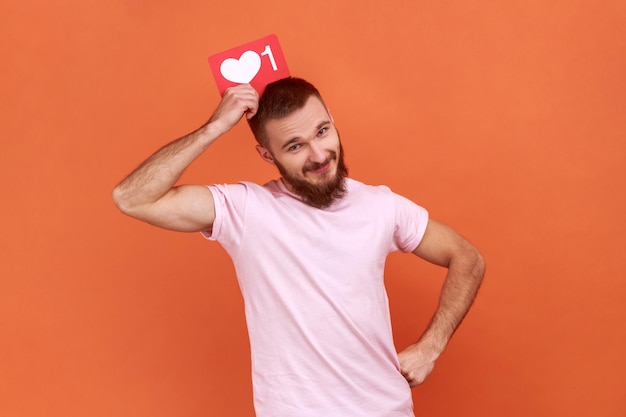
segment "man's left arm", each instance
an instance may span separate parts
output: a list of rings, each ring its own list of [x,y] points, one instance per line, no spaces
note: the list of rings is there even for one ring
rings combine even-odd
[[[402,373],[412,387],[421,384],[433,370],[436,361],[443,352],[453,334],[465,316],[472,304],[484,275],[485,264],[479,251],[473,245],[450,228],[433,220],[429,220],[425,233],[419,245],[412,253],[430,262],[448,268],[447,274],[442,290],[437,310],[427,329],[417,342],[413,344],[398,354]]]

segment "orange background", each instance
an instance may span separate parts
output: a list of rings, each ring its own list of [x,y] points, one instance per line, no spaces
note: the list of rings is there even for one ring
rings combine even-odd
[[[417,416],[579,416],[614,417],[626,415],[626,309],[625,226],[626,123],[626,3],[622,1],[388,1],[384,2],[286,1],[154,1],[4,0],[0,6],[2,173],[0,264],[0,415],[7,417],[54,416],[252,416],[249,352],[241,299],[230,261],[220,246],[199,237],[160,230],[122,216],[109,198],[112,187],[154,150],[208,120],[219,99],[207,62],[207,56],[272,33],[278,34],[292,73],[313,81],[322,91],[340,129],[352,177],[371,183],[384,183],[428,208],[432,216],[458,229],[484,252],[489,272],[476,304],[428,381],[413,391]],[[397,346],[402,348],[417,338],[433,313],[444,272],[411,256],[391,255],[386,274]],[[247,126],[240,124],[186,171],[184,182],[201,183],[269,180],[277,174],[257,156]]]

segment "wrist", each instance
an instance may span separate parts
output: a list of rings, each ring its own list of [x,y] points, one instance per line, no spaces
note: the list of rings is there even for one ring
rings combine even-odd
[[[207,147],[209,145],[218,138],[225,133],[229,129],[225,129],[223,125],[217,120],[214,121],[210,120],[205,124],[199,128],[197,132],[202,141],[206,143]]]
[[[441,336],[436,334],[432,332],[427,331],[420,339],[417,343],[425,353],[427,353],[431,360],[435,360],[439,358],[445,349],[447,345],[447,340]]]

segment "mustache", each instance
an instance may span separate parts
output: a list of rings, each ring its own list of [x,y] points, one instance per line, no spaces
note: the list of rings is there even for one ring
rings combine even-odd
[[[302,170],[304,174],[305,173],[309,171],[312,171],[317,170],[325,166],[332,161],[337,159],[337,153],[331,150],[330,154],[327,159],[320,163],[312,163],[304,166]]]

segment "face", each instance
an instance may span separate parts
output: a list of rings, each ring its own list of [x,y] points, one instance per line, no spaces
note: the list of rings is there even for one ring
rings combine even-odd
[[[265,130],[268,141],[266,148],[258,145],[257,149],[263,159],[277,166],[287,189],[301,197],[305,203],[320,208],[327,207],[345,194],[345,178],[347,171],[343,158],[343,153],[339,136],[331,117],[323,103],[317,97],[311,96],[302,108],[283,118],[270,120],[266,123]]]

